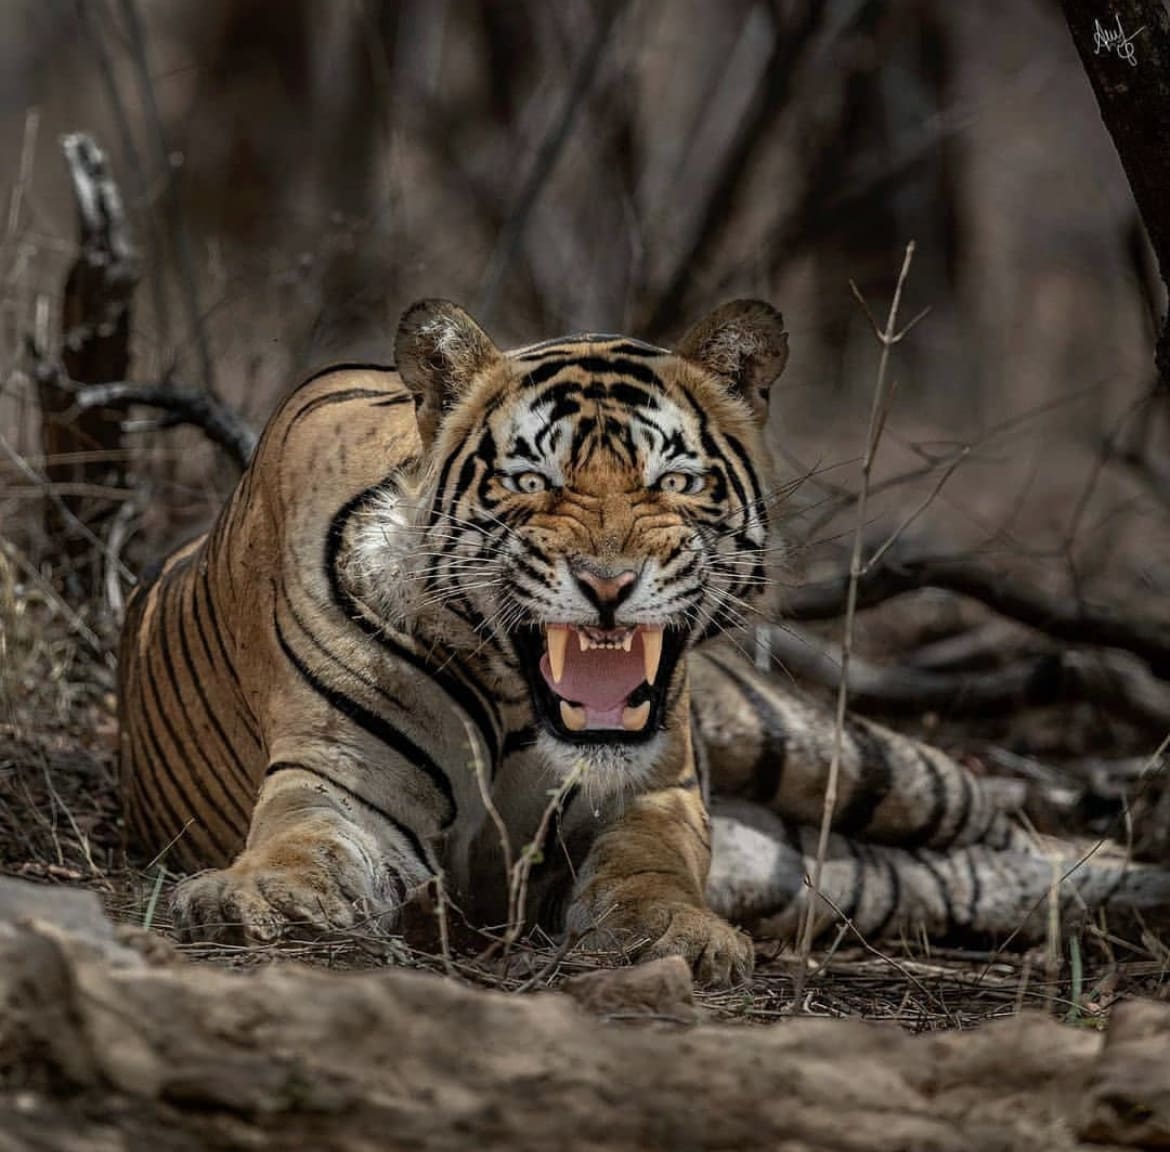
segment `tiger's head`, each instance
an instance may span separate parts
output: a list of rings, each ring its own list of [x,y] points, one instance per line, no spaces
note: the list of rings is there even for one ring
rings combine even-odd
[[[416,612],[443,618],[444,641],[500,679],[522,677],[544,744],[575,759],[647,745],[668,727],[684,682],[680,659],[695,642],[740,620],[764,583],[770,489],[760,437],[771,387],[788,359],[781,314],[760,300],[728,303],[690,329],[674,352],[618,336],[584,335],[502,353],[465,311],[445,301],[422,301],[403,315],[396,346],[399,373],[414,395],[429,467],[414,510],[410,583]]]

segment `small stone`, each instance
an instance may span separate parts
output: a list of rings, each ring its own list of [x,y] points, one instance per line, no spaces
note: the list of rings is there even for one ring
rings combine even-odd
[[[588,1011],[599,1016],[629,1016],[662,1017],[691,1022],[697,1018],[690,967],[680,956],[670,956],[625,968],[603,969],[570,978],[561,988]]]

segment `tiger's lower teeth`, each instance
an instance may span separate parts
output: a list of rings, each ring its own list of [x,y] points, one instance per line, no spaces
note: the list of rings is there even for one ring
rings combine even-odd
[[[585,729],[587,722],[586,710],[582,707],[575,706],[562,699],[560,703],[560,715],[565,727],[573,731],[581,731]]]
[[[636,707],[627,707],[623,709],[622,720],[622,727],[628,731],[638,731],[644,728],[648,720],[651,706],[648,700]]]
[[[571,731],[577,732],[585,730],[588,724],[588,717],[585,707],[574,705],[561,698],[559,704],[560,716],[565,727]],[[651,708],[650,701],[644,701],[640,706],[623,708],[621,719],[622,728],[627,731],[639,731],[645,728],[648,721]]]

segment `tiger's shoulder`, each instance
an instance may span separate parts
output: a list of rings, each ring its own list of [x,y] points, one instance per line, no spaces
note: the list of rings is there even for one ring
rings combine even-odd
[[[396,446],[418,452],[413,397],[392,365],[338,364],[318,371],[292,390],[280,403],[267,424],[257,449],[255,462],[263,466],[275,459],[284,462],[319,458],[338,460],[352,452],[377,454],[384,460],[386,447]],[[361,461],[344,461],[347,468]]]

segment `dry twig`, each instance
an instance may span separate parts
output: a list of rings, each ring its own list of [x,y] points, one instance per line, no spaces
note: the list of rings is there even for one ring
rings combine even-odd
[[[875,323],[874,330],[881,347],[862,467],[848,585],[832,750],[826,786],[816,854],[800,934],[800,966],[797,977],[796,1003],[801,1003],[803,983],[811,950],[818,900],[822,899],[821,880],[836,805],[848,690],[848,673],[853,641],[853,627],[857,604],[858,583],[863,573],[862,547],[871,472],[894,390],[886,381],[891,348],[907,334],[917,318],[899,332],[897,322],[903,287],[915,252],[912,240],[907,246],[885,327],[880,331]],[[867,315],[869,311],[856,286],[851,286]]]

